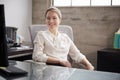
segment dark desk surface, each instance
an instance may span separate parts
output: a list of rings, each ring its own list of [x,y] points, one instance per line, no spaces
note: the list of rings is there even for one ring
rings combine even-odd
[[[47,65],[43,63],[32,63],[20,62],[16,61],[15,67],[16,66],[24,70],[28,71],[28,75],[21,77],[16,77],[18,78],[12,77],[8,77],[2,78],[4,77],[0,76],[0,80],[120,80],[120,74],[118,73],[101,72],[99,71],[90,71],[82,69],[71,68],[56,66]]]
[[[11,59],[15,60],[15,58],[27,56],[31,56],[33,51],[33,48],[27,48],[21,47],[17,47],[15,48],[9,49],[8,52],[8,58]]]
[[[12,48],[8,50],[8,56],[19,54],[26,53],[33,52],[33,48],[28,48],[18,47],[14,47],[16,48]]]

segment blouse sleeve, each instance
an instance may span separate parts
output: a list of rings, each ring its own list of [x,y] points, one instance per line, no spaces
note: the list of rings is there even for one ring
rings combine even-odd
[[[70,47],[69,54],[73,61],[75,61],[77,63],[82,61],[83,59],[84,57],[85,59],[85,55],[82,54],[75,45],[71,39],[70,41]]]
[[[34,45],[33,56],[32,57],[34,61],[46,62],[48,57],[48,55],[47,57],[45,53],[43,53],[44,47],[44,38],[42,34],[42,32],[38,32],[36,36],[34,41]]]

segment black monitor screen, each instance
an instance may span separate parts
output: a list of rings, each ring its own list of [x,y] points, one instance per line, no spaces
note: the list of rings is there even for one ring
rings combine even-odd
[[[8,53],[7,44],[7,39],[6,34],[7,36],[6,32],[5,21],[4,6],[5,5],[0,4],[0,74],[3,74],[5,76],[3,77],[8,76],[22,75],[26,75],[27,73],[27,72],[23,70],[18,68],[11,64],[10,66],[8,60],[8,56],[7,51]]]
[[[0,67],[7,67],[8,65],[8,61],[7,48],[6,34],[5,22],[5,18],[4,9],[4,5],[0,4]]]

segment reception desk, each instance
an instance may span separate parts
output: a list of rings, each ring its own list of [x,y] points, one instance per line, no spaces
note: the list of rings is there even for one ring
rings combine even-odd
[[[0,76],[0,80],[120,80],[120,74],[118,73],[105,72],[99,71],[91,71],[82,69],[72,68],[63,67],[50,65],[46,65],[45,63],[38,63],[34,62],[32,63],[22,62],[16,61],[14,64],[15,66],[24,70],[28,72],[28,74],[23,76],[17,76],[19,77],[14,76],[12,77],[4,76]]]

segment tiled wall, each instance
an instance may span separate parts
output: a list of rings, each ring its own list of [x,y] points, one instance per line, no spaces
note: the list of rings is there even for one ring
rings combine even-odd
[[[73,28],[74,36],[74,41],[76,45],[80,50],[82,53],[86,55],[88,59],[92,62],[92,63],[96,68],[97,58],[97,50],[99,50],[108,47],[113,47],[113,42],[114,34],[118,29],[120,26],[120,7],[65,7],[59,7],[60,11],[61,10],[63,17],[62,23],[60,24],[68,25],[72,27]],[[33,0],[33,24],[44,24],[45,22],[45,20],[44,15],[45,11],[50,4],[49,0]]]

